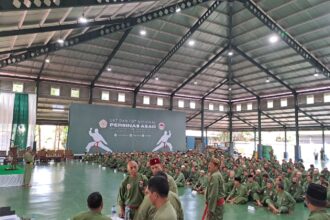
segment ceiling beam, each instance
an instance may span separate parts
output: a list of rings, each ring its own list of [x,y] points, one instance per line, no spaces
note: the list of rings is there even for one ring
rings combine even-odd
[[[202,99],[206,99],[207,97],[213,93],[218,89],[224,85],[228,82],[228,79],[226,79],[221,82],[216,86],[210,90],[210,91],[203,95]]]
[[[151,2],[155,2],[155,0],[99,0],[37,0],[39,1],[33,0],[1,0],[0,3],[0,12],[14,11],[31,10],[54,9],[60,8],[79,7],[97,6],[108,5],[131,3]]]
[[[295,93],[295,90],[289,85],[283,81],[278,77],[272,73],[267,69],[257,62],[252,58],[245,53],[237,47],[235,46],[233,46],[233,49],[240,55],[246,59],[257,67],[269,76],[278,82],[289,90],[293,93]]]
[[[233,82],[248,92],[257,98],[260,98],[257,94],[245,86],[243,85],[235,79],[232,79],[232,83]]]
[[[114,20],[108,19],[104,20],[98,21],[88,21],[90,22],[84,24],[82,23],[78,23],[78,22],[70,24],[63,24],[51,26],[40,27],[36,28],[37,27],[30,28],[26,28],[14,30],[1,31],[0,33],[0,37],[5,37],[21,35],[32,34],[42,33],[56,31],[62,31],[71,29],[75,29],[82,28],[98,26],[107,25],[113,25],[120,24],[126,20],[124,19],[116,19]]]
[[[294,50],[300,55],[308,62],[314,67],[316,68],[328,78],[330,78],[330,71],[326,65],[324,64],[316,57],[302,45],[292,36],[274,20],[260,7],[254,2],[251,0],[247,0],[243,1],[245,7],[263,23],[272,31],[278,35],[286,44]]]
[[[257,129],[257,127],[251,123],[246,120],[241,118],[241,117],[238,116],[233,114],[233,118],[234,117],[246,124],[253,128],[253,129]]]
[[[325,125],[313,116],[309,114],[305,111],[299,108],[298,110],[302,113],[309,118],[322,126],[322,127],[325,126]]]
[[[126,18],[122,23],[109,27],[104,27],[100,29],[88,32],[84,34],[74,37],[65,40],[64,44],[57,43],[50,43],[46,45],[37,47],[29,48],[25,48],[26,51],[17,55],[13,55],[8,58],[0,60],[0,68],[5,66],[12,65],[41,56],[45,54],[54,52],[59,50],[64,49],[92,40],[111,34],[138,26],[147,23],[156,19],[177,13],[176,9],[179,4],[181,10],[185,10],[195,6],[211,0],[198,0],[200,1],[192,0],[186,0],[180,2],[139,16]],[[221,2],[217,1],[219,4]]]
[[[229,115],[227,114],[224,115],[217,119],[216,120],[205,127],[207,129],[210,127],[223,119]]]
[[[201,114],[201,111],[198,111],[197,113],[187,119],[186,122],[187,123],[198,116],[199,115]]]
[[[132,29],[127,29],[129,30],[126,30],[119,41],[115,47],[112,51],[111,53],[107,58],[102,67],[94,78],[91,83],[91,85],[92,89],[99,78],[100,78],[102,74],[108,67],[110,63],[126,39]]]
[[[165,65],[170,58],[181,48],[184,44],[193,34],[208,18],[216,9],[221,3],[221,1],[216,0],[207,10],[195,23],[186,33],[172,48],[164,58],[160,60],[160,61],[154,68],[151,72],[147,74],[143,80],[137,86],[134,91],[135,94],[139,92],[139,91],[149,80],[153,78],[154,75],[158,72],[161,67]]]
[[[195,78],[199,75],[205,70],[213,63],[217,61],[228,49],[229,48],[227,44],[221,51],[214,56],[204,65],[200,68],[191,76],[182,83],[181,84],[181,85],[174,90],[171,94],[173,96],[180,90],[189,83]]]
[[[283,127],[285,128],[287,126],[281,122],[274,117],[270,115],[269,114],[264,112],[265,111],[261,111],[262,114],[273,121],[277,123]]]

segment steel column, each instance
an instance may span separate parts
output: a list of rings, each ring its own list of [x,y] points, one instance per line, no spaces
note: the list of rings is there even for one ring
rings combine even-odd
[[[232,126],[233,128],[232,123],[232,118],[233,114],[232,109],[232,104],[230,101],[229,106],[229,111],[228,115],[229,119],[229,142],[232,143],[233,143],[233,131]]]
[[[137,94],[135,91],[133,94],[133,101],[132,108],[136,108],[137,104]]]
[[[205,151],[205,147],[204,132],[204,101],[206,100],[202,99],[201,102],[201,133],[202,147],[201,151],[203,152]]]
[[[92,86],[90,86],[89,97],[89,104],[93,104],[93,93],[94,87]]]
[[[299,140],[299,111],[298,98],[298,94],[296,93],[294,93],[294,101],[295,119],[295,134],[296,138],[295,153],[295,161],[297,161],[301,159],[301,152]]]
[[[174,96],[170,96],[170,105],[169,110],[172,111],[173,109]]]
[[[257,103],[258,119],[258,158],[263,158],[262,151],[262,136],[261,136],[262,134],[261,129],[262,131],[261,118],[261,100],[259,96],[257,99]]]
[[[285,126],[284,131],[284,138],[285,146],[284,159],[288,160],[286,159],[288,159],[287,146],[287,129]]]

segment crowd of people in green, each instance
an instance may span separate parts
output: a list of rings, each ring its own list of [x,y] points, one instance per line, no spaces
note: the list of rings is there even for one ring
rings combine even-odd
[[[266,160],[241,157],[234,158],[222,151],[218,150],[201,154],[195,151],[170,153],[169,152],[157,153],[136,152],[128,153],[96,154],[85,155],[83,161],[98,163],[105,167],[113,168],[121,172],[128,172],[128,176],[123,181],[118,192],[118,204],[120,208],[120,218],[125,216],[125,206],[130,208],[130,219],[140,220],[157,219],[162,218],[154,218],[157,208],[153,209],[154,203],[150,202],[151,198],[146,196],[145,188],[147,188],[148,180],[162,174],[169,186],[168,198],[176,213],[177,219],[184,219],[180,201],[177,196],[177,187],[191,187],[194,193],[205,194],[206,204],[203,219],[222,219],[224,203],[237,204],[245,204],[252,201],[256,206],[265,207],[274,214],[283,214],[293,212],[296,203],[304,202],[308,205],[308,201],[314,204],[322,200],[318,212],[312,211],[309,219],[329,219],[330,215],[325,210],[330,207],[330,173],[326,167],[320,171],[312,165],[306,170],[303,163],[283,160],[281,163],[273,158]],[[325,191],[325,198],[319,197],[315,193],[315,189],[308,189],[312,186]],[[306,200],[306,195],[309,191],[314,193],[310,198]],[[326,218],[315,218],[315,214],[319,216]],[[312,198],[314,194],[318,198]]]

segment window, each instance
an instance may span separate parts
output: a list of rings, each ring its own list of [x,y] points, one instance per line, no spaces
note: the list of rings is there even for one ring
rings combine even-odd
[[[13,87],[12,90],[13,92],[22,93],[24,89],[24,84],[22,83],[13,83]]]
[[[60,88],[58,87],[51,87],[51,93],[50,91],[51,96],[60,96]]]
[[[148,96],[143,96],[143,104],[148,105],[150,105],[150,97]]]
[[[287,98],[283,98],[282,100],[281,98],[281,107],[286,107],[288,105],[287,100]]]
[[[214,106],[211,102],[209,105],[209,110],[213,111],[214,110]]]
[[[247,110],[252,110],[253,108],[253,104],[252,103],[248,103],[247,106]]]
[[[80,96],[80,90],[78,89],[73,89],[72,87],[71,92],[71,97],[74,98],[79,98]]]
[[[157,100],[157,105],[159,106],[163,106],[164,102],[163,98],[158,97]]]
[[[236,107],[236,111],[241,111],[241,104],[237,104]]]
[[[125,102],[125,93],[118,93],[118,102]]]
[[[196,104],[195,101],[190,101],[190,107],[191,109],[195,109],[196,108]]]
[[[224,105],[220,104],[219,107],[219,111],[224,111]]]
[[[330,102],[330,93],[325,93],[324,96],[324,102]]]
[[[308,95],[306,100],[307,104],[314,104],[314,95]]]
[[[102,91],[101,98],[101,100],[108,101],[109,101],[110,97],[109,91]]]
[[[178,103],[178,107],[180,108],[184,108],[184,100],[179,100]]]
[[[273,100],[268,100],[267,103],[267,108],[273,108]]]

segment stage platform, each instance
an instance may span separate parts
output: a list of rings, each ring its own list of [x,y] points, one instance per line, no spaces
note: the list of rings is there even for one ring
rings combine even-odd
[[[6,187],[21,186],[23,183],[24,172],[24,168],[20,166],[17,166],[17,170],[12,170],[8,171],[5,169],[11,167],[8,165],[3,165],[1,166],[0,167],[0,187]]]

